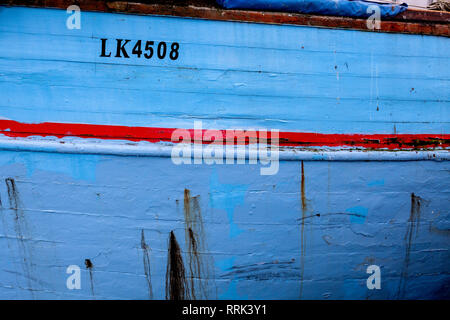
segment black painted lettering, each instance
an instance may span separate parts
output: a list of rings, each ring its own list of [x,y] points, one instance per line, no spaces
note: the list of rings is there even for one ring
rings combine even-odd
[[[116,39],[117,43],[117,48],[115,57],[121,57],[121,53],[122,53],[124,58],[129,58],[129,56],[126,51],[125,49],[125,45],[129,42],[131,41],[129,40],[125,40],[125,41],[122,45],[122,40],[124,39]]]
[[[178,58],[179,54],[178,50],[179,48],[179,43],[175,42],[174,43],[173,42],[171,46],[170,59],[172,60],[176,60]]]

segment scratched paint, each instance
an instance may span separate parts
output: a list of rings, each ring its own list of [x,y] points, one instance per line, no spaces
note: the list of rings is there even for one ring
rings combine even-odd
[[[244,200],[234,207],[234,221],[243,232],[230,239],[227,210],[206,207],[202,212],[204,237],[209,249],[204,253],[215,261],[210,282],[217,286],[217,298],[252,298],[298,299],[300,290],[301,252],[299,215],[302,209],[299,183],[301,163],[292,161],[280,162],[280,173],[275,177],[261,177],[257,168],[246,167],[245,175],[240,167],[200,166],[183,167],[171,165],[171,159],[104,156],[97,163],[97,180],[92,183],[76,180],[61,173],[44,172],[27,179],[26,167],[12,163],[0,167],[2,179],[14,177],[15,181],[30,181],[17,184],[23,209],[33,230],[29,244],[33,244],[34,275],[44,282],[39,285],[41,291],[34,291],[36,299],[56,297],[92,299],[92,293],[88,269],[79,292],[65,289],[65,266],[76,264],[84,267],[84,258],[89,257],[93,264],[94,293],[96,298],[149,298],[149,290],[144,271],[139,233],[144,228],[146,242],[152,246],[151,277],[154,299],[165,299],[165,283],[169,234],[172,229],[180,248],[186,248],[183,212],[177,211],[174,199],[182,197],[179,186],[185,186],[201,195],[212,193],[210,178],[214,174],[223,185],[246,185]],[[398,288],[404,265],[406,245],[404,240],[411,213],[411,192],[430,202],[421,208],[419,231],[410,249],[406,288],[421,288],[421,290],[405,290],[404,298],[428,298],[436,296],[447,278],[448,238],[440,233],[429,232],[429,224],[440,230],[448,229],[448,198],[443,187],[448,182],[449,162],[304,162],[306,196],[313,211],[306,214],[305,227],[308,231],[302,298],[324,299],[323,293],[330,293],[329,298],[366,298],[365,271],[354,268],[370,255],[383,266],[383,290],[374,294],[372,298],[397,298]],[[15,270],[8,266],[0,270],[0,295],[4,298],[11,297],[11,290],[19,297],[31,297],[21,285],[23,272],[16,240],[12,239],[13,220],[8,220],[7,235],[0,231],[1,253],[9,262],[17,261],[18,283],[9,271]],[[347,209],[356,206],[367,207],[369,213],[361,224],[352,223]],[[188,253],[180,249],[187,280],[189,276]],[[3,204],[9,206],[6,184],[2,183],[0,191]],[[382,178],[385,182],[384,186],[371,187],[365,182]],[[1,151],[0,158],[14,159],[17,152]],[[124,189],[123,181],[133,181]],[[190,294],[190,286],[186,280],[186,292]],[[343,279],[353,280],[344,287]],[[240,189],[229,189],[240,195]],[[362,170],[366,179],[359,179]],[[333,174],[328,177],[329,165]]]
[[[209,299],[208,298],[210,280],[213,276],[211,268],[213,262],[210,255],[208,255],[208,248],[205,242],[205,238],[204,225],[200,205],[200,196],[191,196],[190,190],[186,189],[184,191],[184,203],[185,237],[187,259],[187,263],[189,268],[190,284],[190,297],[193,299]]]

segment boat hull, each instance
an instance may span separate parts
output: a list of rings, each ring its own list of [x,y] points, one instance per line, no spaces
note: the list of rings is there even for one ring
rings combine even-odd
[[[0,187],[1,208],[0,251],[0,298],[9,299],[269,299],[449,299],[449,115],[450,86],[448,38],[283,25],[273,25],[167,17],[81,12],[81,29],[67,29],[66,21],[69,16],[64,10],[0,7],[0,90],[1,94]],[[280,130],[278,168],[274,174],[261,174],[264,163],[209,164],[203,157],[199,163],[175,163],[173,157],[172,133],[178,127],[194,135],[196,123],[201,123],[200,136],[208,129]],[[138,41],[154,41],[152,58],[132,54],[132,50]],[[381,288],[370,288],[368,266],[380,266]],[[79,266],[81,288],[74,288],[71,275]],[[175,292],[168,290],[171,281],[186,284]],[[178,57],[173,52],[173,43],[179,43]],[[169,271],[175,269],[180,272],[175,280]],[[163,57],[161,41],[167,46]]]

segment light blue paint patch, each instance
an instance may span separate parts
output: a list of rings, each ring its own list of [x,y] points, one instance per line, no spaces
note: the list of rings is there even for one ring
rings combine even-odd
[[[228,218],[230,227],[230,231],[229,235],[230,239],[235,238],[245,230],[240,229],[234,222],[234,215],[235,207],[240,204],[243,204],[246,193],[248,187],[246,185],[238,184],[224,184],[219,182],[218,175],[215,169],[210,178],[210,207],[213,208],[224,210],[226,211]]]
[[[321,155],[315,155],[311,158],[314,160],[324,160],[325,158],[325,156]]]
[[[365,221],[366,217],[368,213],[368,208],[361,206],[357,206],[353,207],[346,209],[346,212],[354,214],[350,217],[351,224],[352,223],[363,224]]]
[[[238,294],[237,289],[237,282],[236,280],[232,280],[229,284],[227,289],[224,293],[219,295],[219,299],[230,300],[247,300],[248,298],[248,296],[246,295],[242,295]]]
[[[235,257],[233,257],[225,259],[215,262],[215,265],[223,272],[230,270],[233,266],[236,259]]]
[[[64,154],[52,153],[51,157],[44,153],[20,153],[13,161],[17,163],[22,163],[26,166],[27,172],[27,177],[30,178],[37,171],[43,171],[60,173],[70,177],[75,180],[80,180],[92,182],[96,181],[96,170],[98,161],[100,156],[94,155],[82,155]]]
[[[384,179],[379,179],[381,180],[373,180],[368,183],[367,186],[384,186],[385,183]]]

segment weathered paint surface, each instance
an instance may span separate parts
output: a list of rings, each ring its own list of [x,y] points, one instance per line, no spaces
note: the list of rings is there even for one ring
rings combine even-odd
[[[0,191],[2,202],[0,298],[124,298],[149,299],[148,275],[150,276],[154,299],[166,298],[166,279],[169,235],[172,230],[182,251],[186,290],[191,296],[189,260],[211,269],[209,277],[196,280],[208,282],[206,296],[210,298],[298,298],[302,287],[302,298],[357,298],[448,298],[449,272],[449,197],[448,180],[450,168],[448,162],[304,162],[304,180],[302,184],[301,163],[293,161],[282,162],[278,176],[261,176],[257,166],[174,166],[168,158],[136,158],[84,155],[56,155],[49,153],[1,152]],[[203,220],[203,239],[208,248],[191,257],[189,241],[185,237],[187,224],[184,209],[185,189],[189,189],[191,197],[197,197]],[[77,263],[82,269],[82,287],[79,291],[66,289],[66,267]],[[366,286],[366,267],[371,264],[380,265],[382,274],[382,289],[370,291]],[[9,200],[7,180],[14,179],[15,195]],[[142,229],[149,247],[147,259],[142,248]],[[421,199],[420,209],[412,207],[412,193]],[[367,214],[363,218],[354,212],[357,206]],[[94,267],[88,270],[83,262],[89,258]],[[146,272],[147,260],[151,266],[151,272]]]
[[[449,133],[449,64],[447,47],[449,39],[442,37],[394,34],[383,34],[294,26],[280,26],[185,19],[82,12],[82,29],[68,30],[65,26],[67,15],[63,10],[13,8],[0,7],[0,16],[2,95],[0,111],[3,117],[24,123],[57,122],[176,128],[192,128],[194,119],[203,119],[204,129],[251,128],[275,128],[288,132],[294,131],[336,134]],[[117,39],[147,39],[181,43],[179,60],[139,59],[132,54],[129,59],[100,57],[100,38]]]
[[[73,134],[72,129],[86,129],[86,124],[108,131],[109,126],[153,128],[193,128],[193,120],[202,120],[205,129],[252,128],[278,129],[282,132],[307,135],[312,133],[349,138],[357,134],[399,139],[411,135],[444,139],[426,148],[448,148],[450,81],[449,39],[441,37],[374,33],[293,26],[282,26],[82,12],[82,29],[69,31],[65,26],[67,12],[59,10],[0,7],[0,111],[2,131],[1,146],[17,142],[17,146],[0,149],[0,298],[163,299],[167,298],[296,299],[448,298],[450,290],[449,239],[449,161],[281,161],[278,175],[261,177],[258,165],[174,165],[170,158],[155,155],[142,157],[107,154],[60,153],[58,148],[25,150],[23,143],[46,144],[52,135],[66,139],[56,141],[81,145],[80,140],[98,140],[106,137]],[[100,38],[143,39],[181,43],[179,60],[100,59]],[[81,290],[68,290],[66,267],[76,264],[82,268]],[[367,267],[372,264],[381,266],[381,290],[366,289]],[[59,132],[43,123],[56,123],[64,131]],[[353,160],[351,151],[339,160]],[[392,146],[390,153],[409,148]],[[117,150],[130,143],[118,141]],[[420,140],[412,149],[424,147]]]

